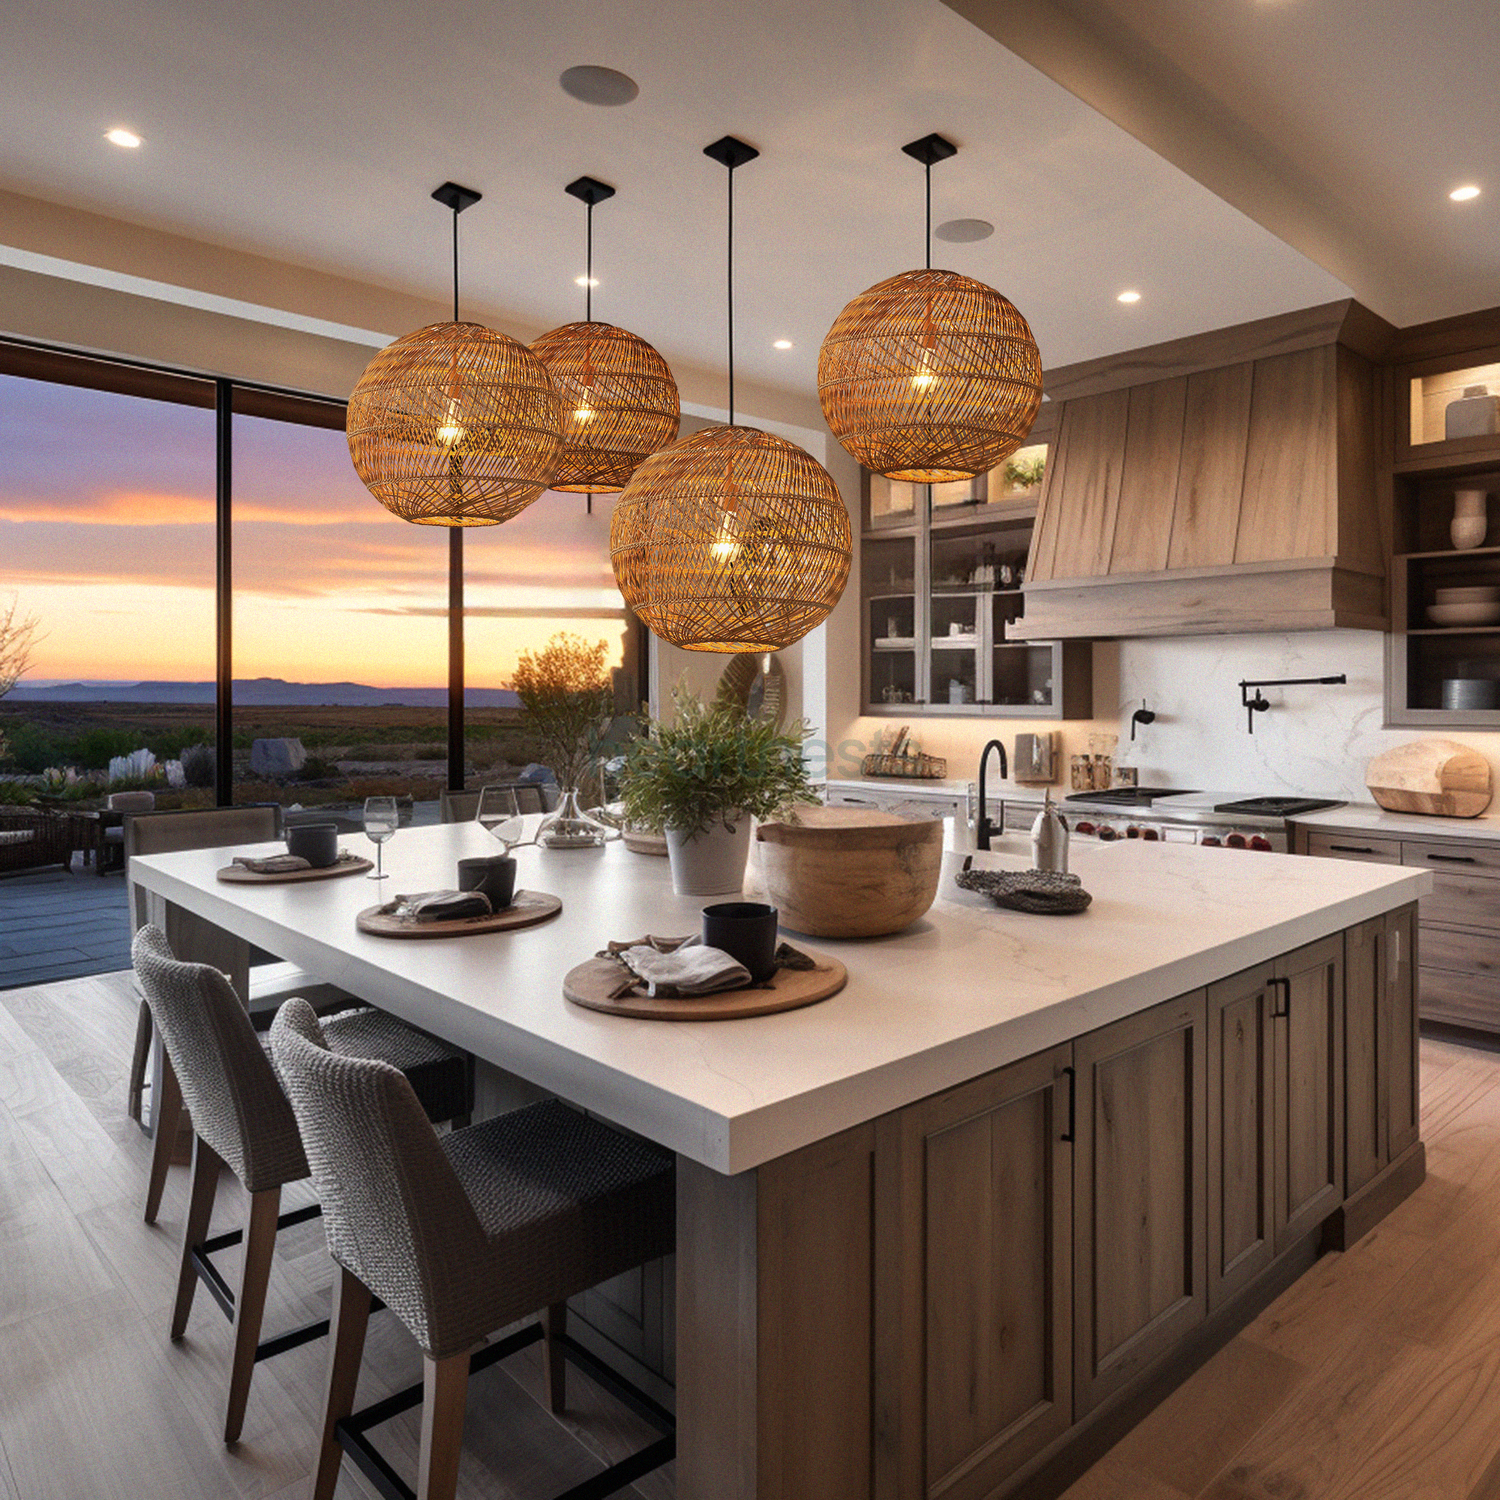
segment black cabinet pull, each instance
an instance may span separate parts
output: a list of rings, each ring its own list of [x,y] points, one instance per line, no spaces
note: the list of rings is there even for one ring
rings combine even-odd
[[[1289,1018],[1292,985],[1290,978],[1283,976],[1272,977],[1268,986],[1274,991],[1281,988],[1284,1002],[1281,1009],[1277,1009],[1274,999],[1272,1003],[1271,1018]]]
[[[1356,846],[1330,843],[1328,847],[1331,852],[1341,852],[1366,855],[1373,855],[1375,851],[1371,846]]]
[[[1473,855],[1458,855],[1442,854],[1429,852],[1427,856],[1429,861],[1454,863],[1473,864],[1477,862]]]
[[[1070,1065],[1064,1067],[1061,1071],[1067,1075],[1069,1083],[1068,1116],[1068,1123],[1067,1130],[1061,1135],[1061,1140],[1067,1142],[1074,1142],[1076,1137],[1076,1072],[1074,1067]]]

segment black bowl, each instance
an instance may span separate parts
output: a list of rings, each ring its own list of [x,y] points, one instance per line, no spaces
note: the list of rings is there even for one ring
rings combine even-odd
[[[702,909],[702,942],[727,953],[749,970],[753,984],[765,983],[774,976],[779,914],[776,907],[766,904],[740,901],[718,903]]]
[[[461,859],[458,863],[458,888],[462,891],[479,891],[489,899],[493,911],[498,912],[508,907],[514,898],[516,871],[516,861],[513,857],[498,855]]]
[[[337,863],[339,856],[337,824],[330,822],[293,825],[286,830],[285,839],[289,853],[307,860],[312,868],[327,868]]]

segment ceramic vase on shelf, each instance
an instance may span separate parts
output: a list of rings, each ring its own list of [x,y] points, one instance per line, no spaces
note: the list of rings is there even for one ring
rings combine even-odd
[[[741,891],[745,882],[752,818],[740,813],[728,824],[721,818],[713,819],[706,829],[691,834],[668,827],[666,832],[667,847],[675,894],[688,896],[732,894]]]
[[[581,806],[578,789],[570,787],[561,793],[557,807],[544,818],[537,831],[537,842],[544,847],[565,849],[601,847],[610,837],[618,837],[618,831],[594,817]]]
[[[1451,536],[1454,547],[1460,550],[1476,549],[1484,543],[1488,529],[1487,506],[1487,491],[1475,489],[1462,489],[1455,492],[1454,516],[1451,525]]]

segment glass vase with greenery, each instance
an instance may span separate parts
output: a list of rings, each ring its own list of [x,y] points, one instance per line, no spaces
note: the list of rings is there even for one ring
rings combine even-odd
[[[538,841],[553,847],[590,847],[603,843],[610,830],[586,813],[582,803],[595,788],[597,769],[604,741],[614,717],[614,692],[606,664],[607,645],[603,640],[592,644],[569,632],[556,633],[539,652],[521,651],[512,681],[533,734],[541,741],[560,789],[559,805],[538,830]]]

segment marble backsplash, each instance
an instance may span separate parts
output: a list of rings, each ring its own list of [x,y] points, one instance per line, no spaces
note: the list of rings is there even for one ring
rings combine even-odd
[[[1300,794],[1368,801],[1363,775],[1370,758],[1400,743],[1432,736],[1433,731],[1383,729],[1384,636],[1372,631],[1323,631],[1107,642],[1095,645],[1095,720],[1065,724],[987,719],[914,719],[911,726],[927,751],[949,757],[949,776],[973,776],[984,741],[998,735],[1010,750],[1017,732],[1058,730],[1062,739],[1062,781],[1066,781],[1068,756],[1089,750],[1091,735],[1118,733],[1117,763],[1137,767],[1141,783],[1265,794]],[[1271,710],[1256,715],[1253,735],[1247,732],[1238,683],[1243,679],[1339,675],[1347,674],[1347,685],[1266,688]],[[855,720],[828,749],[835,774],[858,774],[857,759],[892,721],[867,717]],[[1500,786],[1500,734],[1456,730],[1450,735],[1488,757]],[[1130,743],[1130,715],[1143,701],[1158,717]]]

